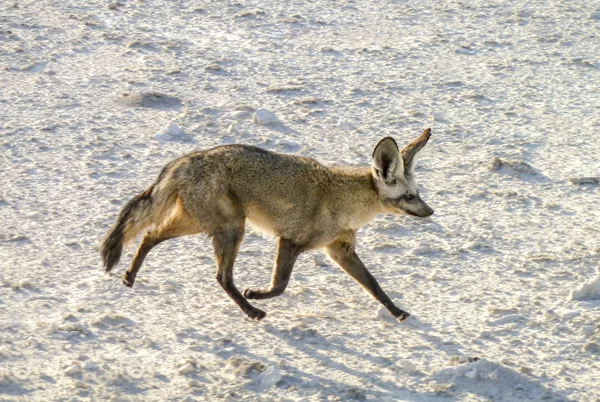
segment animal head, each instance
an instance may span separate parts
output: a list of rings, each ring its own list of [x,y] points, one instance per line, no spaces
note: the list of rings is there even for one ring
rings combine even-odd
[[[372,172],[381,202],[387,209],[396,213],[404,213],[419,217],[427,217],[433,214],[434,210],[427,205],[420,197],[414,177],[414,170],[415,156],[425,145],[430,138],[431,130],[429,127],[417,138],[400,151],[395,140],[390,137],[383,138],[375,148],[372,155]]]

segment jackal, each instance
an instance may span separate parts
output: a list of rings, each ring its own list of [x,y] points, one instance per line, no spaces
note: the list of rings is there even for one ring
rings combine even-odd
[[[265,299],[281,295],[288,284],[294,264],[300,253],[314,248],[324,248],[330,258],[380,302],[399,320],[405,320],[410,314],[395,306],[355,253],[356,231],[381,213],[404,213],[419,217],[428,217],[434,212],[419,196],[414,178],[415,156],[430,138],[430,129],[426,129],[419,137],[400,151],[394,139],[388,136],[379,142],[373,151],[371,167],[339,167],[325,166],[310,158],[275,153],[249,145],[226,145],[187,154],[167,164],[152,185],[125,205],[101,245],[105,271],[109,272],[119,261],[123,248],[141,233],[147,231],[129,268],[122,279],[126,286],[131,287],[146,256],[153,247],[165,240],[203,232],[212,238],[217,269],[216,279],[222,288],[250,318],[261,320],[267,313],[249,304],[248,299]],[[278,238],[278,247],[270,286],[266,289],[246,289],[242,294],[233,283],[233,265],[244,236],[246,223]]]

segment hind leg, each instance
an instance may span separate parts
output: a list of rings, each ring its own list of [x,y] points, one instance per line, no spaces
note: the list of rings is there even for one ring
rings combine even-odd
[[[147,233],[144,237],[129,268],[123,276],[122,279],[123,284],[129,287],[132,287],[138,272],[142,265],[146,256],[153,247],[164,241],[177,236],[163,237],[160,232],[155,231]]]
[[[195,234],[201,232],[200,227],[190,217],[182,208],[172,221],[166,226],[157,230],[147,233],[143,239],[129,268],[122,278],[122,283],[131,288],[135,281],[137,274],[143,263],[145,258],[152,248],[166,240],[187,235]]]
[[[239,248],[244,236],[244,224],[242,220],[240,225],[222,230],[213,236],[213,242],[217,268],[217,280],[220,285],[232,299],[250,318],[260,320],[266,316],[265,312],[252,306],[242,295],[235,285],[233,279],[233,267]]]

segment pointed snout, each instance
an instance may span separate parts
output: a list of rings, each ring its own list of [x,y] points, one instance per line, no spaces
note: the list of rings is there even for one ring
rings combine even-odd
[[[430,216],[434,213],[433,209],[427,205],[423,203],[422,207],[417,209],[407,210],[404,211],[413,216],[422,218],[426,218]]]
[[[432,215],[433,215],[434,211],[432,208],[427,205],[424,206],[426,207],[425,214],[420,217],[428,217]]]
[[[430,207],[417,195],[416,200],[412,203],[408,204],[404,211],[413,216],[422,218],[426,218],[430,216],[434,213],[434,210]]]

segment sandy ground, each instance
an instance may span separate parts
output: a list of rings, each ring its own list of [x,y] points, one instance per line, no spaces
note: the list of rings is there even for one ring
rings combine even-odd
[[[0,400],[184,400],[431,401],[600,400],[600,210],[598,206],[600,191],[600,3],[596,1],[303,1],[281,2],[107,1],[38,0],[0,2]],[[247,143],[280,152],[310,156],[327,163],[367,165],[377,140],[391,134],[403,145],[430,126],[434,134],[416,164],[421,194],[437,213],[426,220],[384,215],[359,232],[359,254],[390,297],[414,315],[407,322],[398,323],[318,250],[301,256],[284,296],[255,303],[269,315],[259,323],[248,320],[215,283],[211,242],[199,236],[165,242],[150,254],[133,290],[122,286],[120,278],[135,249],[129,250],[113,276],[103,275],[97,246],[125,202],[151,184],[164,164],[182,153],[228,143]],[[235,269],[238,288],[268,284],[276,243],[249,230]]]

